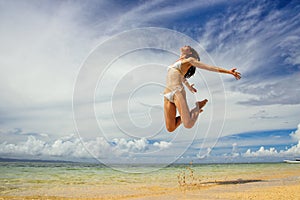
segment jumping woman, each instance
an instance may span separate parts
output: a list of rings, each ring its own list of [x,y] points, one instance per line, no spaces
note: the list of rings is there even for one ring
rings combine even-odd
[[[168,69],[166,85],[164,92],[164,111],[165,121],[166,127],[169,132],[173,132],[182,122],[185,128],[192,128],[197,120],[199,114],[203,111],[202,109],[208,101],[207,99],[197,102],[195,107],[190,111],[187,102],[186,97],[186,93],[184,89],[183,82],[189,90],[193,93],[198,91],[193,87],[194,84],[189,85],[187,79],[194,75],[196,68],[204,69],[210,71],[221,73],[230,74],[234,76],[237,80],[241,78],[241,74],[235,70],[237,69],[235,68],[228,70],[215,66],[211,66],[200,62],[200,58],[198,54],[191,46],[185,46],[180,49],[181,54],[179,59],[173,64]],[[176,116],[176,110],[178,110],[180,116]]]

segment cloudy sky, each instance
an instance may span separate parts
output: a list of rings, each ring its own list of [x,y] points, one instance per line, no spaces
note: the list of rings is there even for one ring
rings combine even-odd
[[[285,158],[300,157],[300,50],[300,5],[298,1],[226,1],[222,0],[200,1],[120,1],[41,1],[0,1],[0,93],[0,157],[19,158],[90,161],[95,159],[105,163],[120,162],[190,162],[234,162],[279,161]],[[242,80],[236,81],[233,77],[199,70],[190,80],[198,90],[197,95],[188,94],[188,102],[191,107],[197,99],[208,98],[209,102],[194,128],[188,129],[181,127],[174,133],[167,133],[163,123],[162,94],[167,67],[178,58],[179,47],[186,44],[192,46],[200,53],[201,61],[226,68],[237,67],[242,74]]]

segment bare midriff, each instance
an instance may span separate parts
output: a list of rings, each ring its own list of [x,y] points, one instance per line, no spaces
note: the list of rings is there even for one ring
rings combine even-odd
[[[164,92],[165,93],[167,93],[174,90],[179,87],[183,87],[182,80],[183,77],[182,76],[179,69],[173,68],[169,68],[168,71],[166,81],[166,86]]]

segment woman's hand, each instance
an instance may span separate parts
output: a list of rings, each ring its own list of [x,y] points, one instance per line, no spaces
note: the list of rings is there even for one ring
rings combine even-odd
[[[194,85],[195,84],[191,84],[189,88],[189,89],[192,93],[196,93],[197,91],[197,89],[193,87]]]
[[[231,73],[238,81],[241,77],[241,73],[240,73],[236,71],[237,69],[236,68],[232,68],[230,71],[230,75]]]
[[[182,81],[191,92],[193,93],[197,92],[196,88],[192,87],[195,85],[193,84],[190,85],[187,80],[187,79],[183,77]]]

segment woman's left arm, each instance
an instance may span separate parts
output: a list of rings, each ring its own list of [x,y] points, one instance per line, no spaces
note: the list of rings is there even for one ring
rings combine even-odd
[[[224,69],[219,67],[208,65],[199,61],[194,58],[191,57],[187,59],[190,63],[191,65],[201,69],[204,69],[210,71],[229,74],[233,75],[238,81],[241,77],[241,75],[240,73],[235,70],[237,70],[236,68],[232,68],[231,70]]]
[[[193,84],[190,85],[186,78],[185,79],[183,76],[182,81],[191,92],[193,93],[197,92],[196,88],[192,87],[195,85]]]

